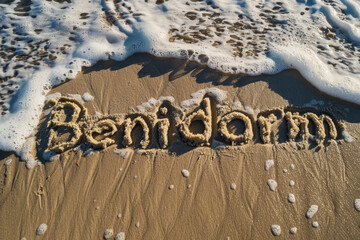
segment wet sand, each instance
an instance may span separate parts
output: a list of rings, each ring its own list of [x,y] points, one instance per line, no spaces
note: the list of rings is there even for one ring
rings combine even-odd
[[[337,121],[344,123],[347,131],[356,141],[346,143],[341,136],[319,148],[311,144],[306,147],[288,141],[286,121],[281,122],[270,144],[263,144],[255,128],[255,141],[238,146],[229,146],[217,149],[206,146],[188,146],[181,138],[171,141],[167,149],[152,147],[145,150],[128,148],[124,151],[121,141],[87,156],[75,147],[63,153],[56,159],[30,169],[12,153],[1,153],[0,180],[0,239],[102,239],[107,229],[114,229],[110,240],[123,231],[126,239],[228,239],[354,239],[360,234],[360,214],[354,207],[354,200],[360,197],[360,169],[359,160],[360,114],[359,107],[323,95],[307,84],[297,72],[288,70],[273,76],[263,76],[254,77],[225,74],[195,63],[177,59],[158,59],[145,54],[137,54],[122,62],[107,61],[101,62],[79,74],[76,78],[53,89],[50,93],[79,94],[89,93],[95,99],[84,103],[89,115],[99,112],[104,115],[136,112],[136,107],[152,98],[157,99],[161,96],[172,96],[175,100],[173,104],[177,106],[198,90],[215,87],[228,92],[225,106],[232,106],[237,100],[249,109],[263,111],[276,108],[297,108],[321,110],[329,114]],[[42,152],[48,137],[46,125],[50,115],[43,115],[35,136],[34,155],[43,162]],[[318,205],[318,210],[310,220],[306,214],[311,205]],[[36,235],[36,229],[43,223],[47,223],[47,231],[42,235]],[[275,238],[271,225],[280,225],[281,235]],[[265,171],[265,162],[270,159],[274,160],[274,165]],[[319,106],[305,105],[314,100],[325,103]],[[270,188],[269,181],[278,183],[273,192]],[[289,233],[292,227],[298,228],[296,234]],[[185,177],[182,170],[187,170],[190,175]],[[10,164],[4,165],[8,159],[13,159]],[[313,227],[315,220],[319,224],[318,228]]]

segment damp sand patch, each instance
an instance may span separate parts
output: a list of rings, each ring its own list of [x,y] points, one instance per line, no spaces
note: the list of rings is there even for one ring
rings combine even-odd
[[[22,237],[34,240],[40,223],[46,223],[48,227],[43,236],[52,239],[71,231],[73,238],[102,239],[107,228],[113,230],[110,239],[141,239],[144,235],[156,239],[202,238],[237,239],[261,239],[273,237],[271,225],[280,226],[280,238],[291,238],[295,232],[298,238],[326,237],[356,239],[358,226],[355,220],[358,215],[354,200],[360,198],[355,190],[360,182],[356,160],[359,156],[357,145],[359,135],[356,108],[327,98],[305,87],[294,72],[285,72],[279,75],[241,78],[213,72],[206,68],[188,64],[189,72],[181,60],[160,61],[142,56],[140,62],[136,56],[122,66],[117,63],[99,63],[96,70],[80,74],[75,80],[67,82],[52,91],[54,100],[33,136],[40,165],[27,170],[16,155],[6,154],[0,165],[0,217],[0,230],[7,239]],[[91,93],[95,100],[78,104],[74,99],[67,104],[61,99],[74,92],[82,94]],[[192,99],[192,94],[200,91],[202,95],[195,103],[182,108],[181,102]],[[306,218],[306,213],[311,204],[319,204],[319,211],[310,219]],[[329,116],[334,124],[337,134],[335,139],[331,138],[329,123],[321,115]],[[341,123],[355,141],[347,143],[342,137]],[[55,154],[50,162],[41,158],[50,146]],[[197,137],[180,130],[191,116],[189,131]],[[214,92],[226,92],[226,98],[221,101],[216,100]],[[266,182],[272,178],[277,184],[276,190],[272,192]],[[343,211],[333,211],[333,203],[342,202]],[[324,101],[322,105],[303,106],[312,100]],[[281,78],[294,87],[284,89],[280,83]],[[48,144],[50,128],[54,128],[54,139]],[[247,118],[251,123],[252,139],[250,130],[245,134]],[[273,160],[274,164],[266,171],[265,160]],[[60,124],[79,126],[80,138],[76,133],[76,127],[65,127]],[[290,193],[296,197],[294,204],[287,201]],[[314,113],[319,120],[317,125],[308,113]],[[321,123],[324,123],[325,139],[322,135]],[[42,216],[37,221],[28,221],[35,216]],[[11,165],[3,165],[7,159],[12,159]],[[228,120],[223,118],[233,112],[242,113],[230,115]],[[222,132],[220,121],[227,126]],[[21,219],[21,230],[15,227]],[[312,226],[313,222],[318,222],[318,229]],[[144,106],[143,111],[139,111],[136,106]],[[217,88],[222,91],[201,90]],[[262,126],[259,121],[260,116],[264,120]],[[294,141],[290,141],[290,129]],[[254,229],[253,221],[259,226]],[[242,134],[243,139],[235,139]],[[348,107],[350,111],[341,111]],[[134,120],[142,118],[143,122]]]

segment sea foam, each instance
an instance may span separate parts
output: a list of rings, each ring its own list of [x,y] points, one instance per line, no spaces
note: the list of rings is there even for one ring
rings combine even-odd
[[[45,96],[51,88],[75,77],[83,66],[90,66],[101,60],[123,60],[137,52],[146,52],[159,57],[175,57],[193,60],[219,70],[232,73],[245,73],[249,75],[274,74],[286,69],[296,68],[313,86],[328,94],[360,105],[360,81],[358,77],[360,70],[359,58],[360,32],[358,27],[360,23],[360,4],[354,0],[336,0],[329,2],[317,0],[307,1],[270,1],[254,0],[232,1],[228,0],[200,1],[140,1],[136,0],[120,1],[108,0],[84,1],[78,0],[57,2],[53,1],[33,0],[28,2],[19,10],[17,1],[1,1],[0,6],[0,81],[0,111],[2,115],[0,119],[0,149],[19,152],[28,136],[32,133],[37,124],[45,100]]]

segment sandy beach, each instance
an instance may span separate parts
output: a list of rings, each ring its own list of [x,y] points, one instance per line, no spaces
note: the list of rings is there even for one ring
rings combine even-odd
[[[360,128],[360,107],[328,96],[308,84],[296,70],[287,70],[275,75],[246,76],[226,74],[188,60],[168,58],[156,58],[147,54],[136,54],[123,61],[101,61],[92,67],[83,69],[74,79],[52,89],[34,137],[31,154],[41,163],[28,170],[13,152],[0,152],[0,239],[274,239],[357,239],[360,234],[360,215],[355,206],[355,199],[360,199],[360,150],[359,146]],[[67,125],[61,132],[58,121],[68,122],[79,108],[78,115],[87,114],[82,120],[74,120],[80,131],[78,139],[75,130]],[[50,148],[57,154],[48,159],[43,158]],[[317,116],[323,126],[323,133],[315,120],[310,121],[312,116]],[[73,143],[58,148],[57,144],[76,138]],[[150,126],[149,141],[145,141],[145,126]],[[49,142],[50,128],[58,134]],[[133,123],[136,116],[143,116],[144,122]],[[268,129],[260,123],[262,117],[270,124]],[[239,113],[233,122],[228,115],[234,112]],[[46,231],[37,228],[46,223]],[[217,93],[226,93],[226,99]],[[66,112],[71,105],[73,113]],[[96,124],[107,119],[101,126]],[[55,115],[57,110],[64,115]],[[189,118],[196,112],[194,120]],[[125,125],[128,118],[129,129]],[[154,126],[164,126],[166,130]],[[95,143],[89,141],[91,135]],[[130,135],[126,139],[126,130]]]

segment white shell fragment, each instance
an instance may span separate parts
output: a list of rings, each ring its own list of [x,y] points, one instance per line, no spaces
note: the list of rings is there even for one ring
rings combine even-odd
[[[311,205],[306,214],[306,217],[310,219],[311,218],[315,215],[318,210],[318,205]]]
[[[270,178],[267,182],[268,185],[271,191],[275,191],[277,186],[277,182],[275,180],[271,179]]]
[[[188,178],[190,174],[188,170],[185,169],[184,168],[181,172],[183,176],[183,177]]]
[[[275,236],[279,236],[281,233],[281,227],[278,225],[272,225],[271,228],[272,234]]]
[[[47,224],[44,223],[42,224],[38,227],[36,231],[36,235],[41,235],[45,234],[45,233],[47,229]]]
[[[268,171],[274,164],[274,160],[266,160],[265,165],[265,170]]]
[[[294,194],[290,193],[289,193],[288,197],[288,201],[291,203],[295,203],[295,198]]]

